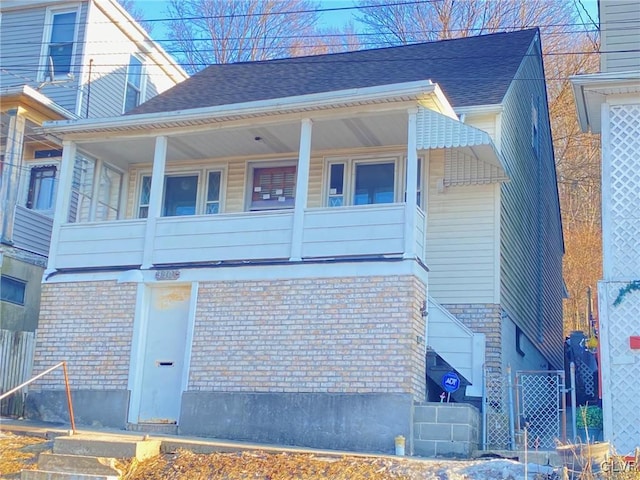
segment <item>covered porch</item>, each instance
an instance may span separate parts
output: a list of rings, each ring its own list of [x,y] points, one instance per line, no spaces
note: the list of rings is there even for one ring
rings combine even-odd
[[[64,146],[48,271],[111,267],[148,269],[171,265],[208,264],[371,257],[416,259],[425,264],[426,204],[430,151],[446,151],[454,165],[442,182],[496,181],[505,176],[496,151],[487,133],[459,122],[437,86],[426,81],[408,85],[382,87],[283,100],[181,112],[127,116],[100,121],[55,122],[45,129],[64,138]]]

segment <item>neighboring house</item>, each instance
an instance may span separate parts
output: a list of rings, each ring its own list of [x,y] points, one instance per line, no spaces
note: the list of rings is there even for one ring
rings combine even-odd
[[[480,404],[484,371],[498,374],[509,364],[515,369],[562,368],[562,233],[538,30],[521,31],[383,49],[209,67],[122,117],[46,123],[45,132],[63,138],[64,145],[51,251],[45,278],[36,359],[38,370],[67,358],[75,394],[74,409],[80,422],[136,429],[152,424],[178,425],[180,433],[368,451],[392,451],[396,434],[411,442],[413,403],[439,399],[441,378],[426,368],[426,349],[437,364],[457,370],[466,386],[455,399]],[[30,415],[42,419],[64,419],[62,383],[56,377],[40,380],[29,392]]]
[[[599,1],[601,41],[600,73],[572,77],[580,124],[583,130],[601,134],[602,160],[602,221],[603,243],[603,277],[598,286],[598,297],[604,426],[604,437],[612,442],[619,453],[625,454],[640,446],[640,369],[640,287],[640,173],[640,3],[627,0]]]
[[[1,119],[0,154],[0,254],[1,276],[0,328],[15,331],[33,331],[37,328],[41,280],[46,265],[63,144],[54,137],[42,134],[39,129],[43,121],[120,115],[188,77],[184,72],[114,0],[50,1],[18,1],[4,0],[0,7],[2,26],[0,30],[0,93]]]

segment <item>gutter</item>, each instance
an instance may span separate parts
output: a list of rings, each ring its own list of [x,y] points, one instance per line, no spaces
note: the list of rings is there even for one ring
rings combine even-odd
[[[80,133],[98,130],[121,129],[130,129],[141,130],[162,123],[180,124],[195,121],[223,120],[227,117],[246,117],[284,112],[315,110],[334,106],[355,105],[404,97],[409,97],[418,100],[435,92],[438,86],[429,80],[406,83],[324,92],[298,96],[222,105],[185,110],[157,112],[144,114],[137,114],[99,119],[62,120],[43,124],[44,131],[51,133]]]

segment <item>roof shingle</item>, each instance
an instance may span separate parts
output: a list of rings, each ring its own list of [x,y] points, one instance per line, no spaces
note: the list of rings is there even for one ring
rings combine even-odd
[[[500,103],[533,39],[539,33],[536,28],[506,33],[502,33],[410,45],[323,55],[278,59],[266,61],[211,65],[188,79],[132,110],[129,114],[166,112],[296,96],[333,91],[426,80],[437,82],[454,107]]]

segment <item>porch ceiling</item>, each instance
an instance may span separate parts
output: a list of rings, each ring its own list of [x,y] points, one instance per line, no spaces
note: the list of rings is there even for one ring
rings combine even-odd
[[[248,125],[232,128],[211,128],[193,132],[185,131],[168,134],[167,162],[184,161],[239,156],[252,156],[280,154],[284,156],[297,155],[300,138],[300,121],[292,120],[286,123]],[[338,149],[402,145],[406,145],[408,132],[408,118],[406,110],[385,113],[314,120],[312,135],[312,151],[328,151]],[[104,138],[97,141],[79,142],[79,148],[87,153],[124,168],[131,164],[150,163],[154,155],[155,136],[147,134],[143,137],[117,138]]]

